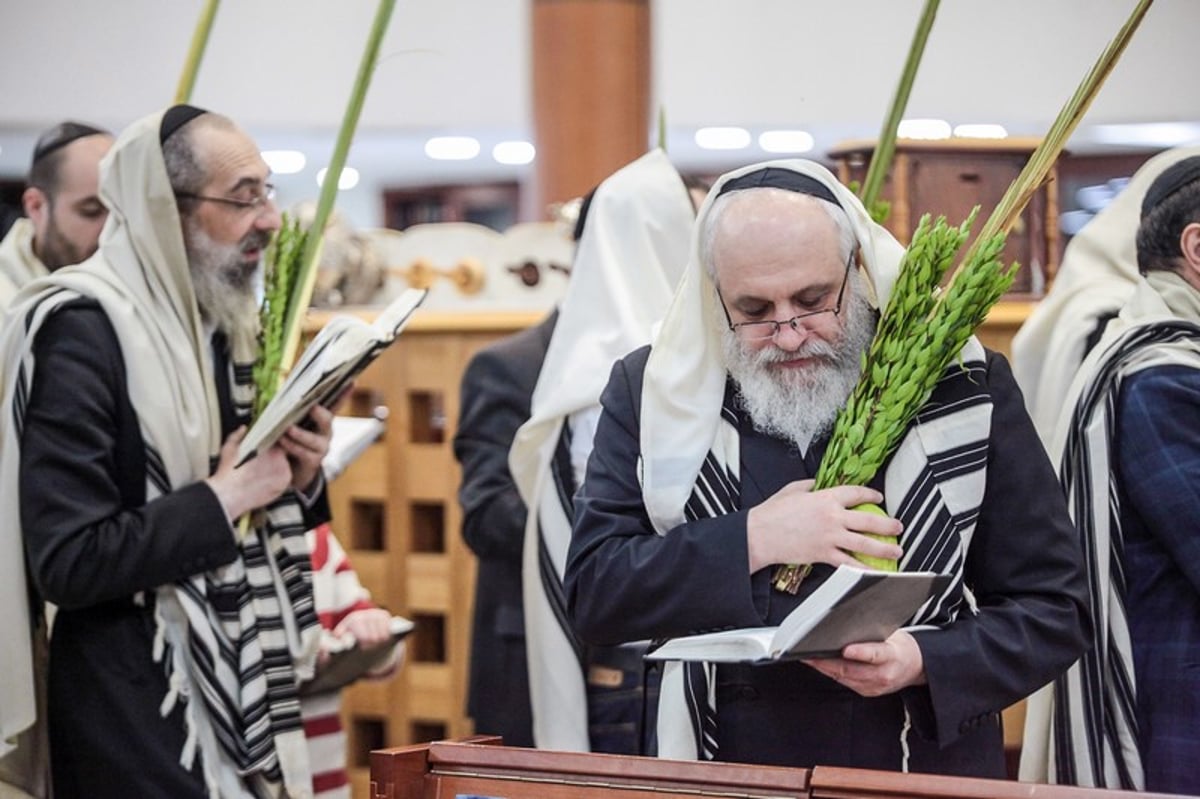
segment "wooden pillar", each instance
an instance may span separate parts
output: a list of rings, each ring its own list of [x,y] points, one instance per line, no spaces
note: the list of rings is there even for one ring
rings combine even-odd
[[[534,106],[538,217],[544,217],[545,206],[584,194],[614,171],[645,153],[649,142],[650,18],[649,0],[532,0],[532,79]]]

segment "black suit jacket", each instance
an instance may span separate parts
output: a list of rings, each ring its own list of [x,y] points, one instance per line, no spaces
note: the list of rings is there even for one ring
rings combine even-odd
[[[718,739],[721,759],[805,767],[820,765],[897,769],[901,758],[900,733],[907,711],[912,723],[909,764],[912,771],[1004,777],[1000,711],[1055,677],[1082,653],[1087,627],[1086,594],[1078,546],[1057,481],[1004,359],[990,352],[986,380],[993,402],[985,494],[963,573],[981,611],[977,616],[964,606],[957,620],[945,629],[914,633],[923,657],[928,684],[878,698],[865,699],[799,662],[765,666],[721,666],[717,671]],[[818,566],[796,598],[770,589],[768,568],[750,576],[746,537],[747,512],[791,481],[814,476],[819,457],[800,458],[788,443],[757,433],[746,421],[741,424],[741,509],[726,516],[686,522],[663,536],[656,535],[646,514],[637,477],[642,376],[649,350],[645,347],[617,363],[601,401],[604,407],[584,484],[576,498],[576,518],[565,578],[569,609],[584,640],[603,643],[671,637],[708,630],[778,624],[827,567]],[[936,392],[931,401],[954,401]]]
[[[521,566],[527,510],[517,490],[508,467],[508,454],[518,429],[531,415],[531,399],[557,318],[557,310],[536,326],[501,340],[480,351],[470,361],[462,379],[460,420],[453,445],[463,473],[459,496],[463,511],[463,537],[478,558],[467,712],[473,717],[477,733],[500,734],[508,745],[533,746],[525,642]]]
[[[34,343],[36,366],[22,437],[20,476],[21,517],[28,563],[38,592],[58,607],[51,640],[48,713],[54,788],[56,797],[207,796],[197,770],[189,773],[178,765],[185,738],[181,699],[167,719],[158,708],[168,691],[162,665],[151,659],[155,632],[153,588],[231,562],[237,555],[233,531],[218,498],[202,481],[146,502],[146,454],[137,416],[129,400],[125,367],[116,335],[104,312],[93,301],[81,300],[64,305],[45,321]],[[329,518],[324,495],[305,517],[311,525]],[[234,419],[227,392],[220,392],[227,429]],[[147,592],[144,603],[133,599],[138,592]]]

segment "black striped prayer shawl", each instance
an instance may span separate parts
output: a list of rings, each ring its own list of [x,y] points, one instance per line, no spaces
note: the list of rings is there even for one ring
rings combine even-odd
[[[554,490],[544,495],[537,516],[538,542],[538,570],[547,601],[581,671],[585,669],[585,646],[576,634],[568,616],[563,578],[556,566],[549,547],[551,537],[566,535],[566,541],[570,536],[570,527],[574,512],[574,495],[577,488],[571,458],[572,433],[569,421],[564,420],[549,467],[550,474]],[[553,503],[549,508],[543,506],[547,503]]]
[[[571,460],[572,428],[568,417],[560,421],[554,449],[545,468],[544,487],[539,491],[527,525],[527,536],[532,537],[536,529],[536,540],[526,542],[525,569],[533,567],[532,557],[536,557],[536,580],[524,582],[527,641],[531,650],[528,658],[535,741],[539,747],[590,752],[586,682],[587,660],[586,647],[573,628],[568,614],[562,572],[558,563],[570,540],[574,511],[575,475]]]
[[[190,769],[199,748],[209,793],[220,797],[279,796],[286,786],[307,789],[311,786],[298,696],[296,662],[315,647],[320,628],[313,605],[310,555],[302,512],[296,496],[289,491],[269,506],[240,544],[241,556],[228,565],[155,589],[154,603],[158,630],[152,656],[166,667],[170,688],[160,710],[165,717],[181,698],[186,704],[187,739],[180,763]],[[230,363],[231,396],[240,421],[247,421],[253,400],[252,363]],[[16,438],[19,443],[35,365],[31,346],[19,366],[12,407]],[[156,441],[145,441],[147,502],[173,490]],[[66,289],[46,295],[26,316],[27,340],[32,341],[45,318],[63,303],[80,296]],[[139,594],[134,600],[145,604],[147,598]]]
[[[941,627],[954,621],[966,601],[969,612],[974,612],[973,599],[963,579],[963,570],[985,488],[992,401],[986,390],[985,350],[974,338],[963,347],[962,361],[950,364],[932,394],[957,383],[954,403],[927,402],[890,461],[885,473],[885,495],[890,513],[903,523],[901,570],[926,571],[955,575],[948,587],[919,610],[908,626]],[[666,663],[659,717],[660,756],[715,760],[719,755],[715,693],[715,663]],[[706,458],[684,511],[688,522],[736,512],[741,505],[738,448],[738,410],[725,405],[714,445]],[[680,693],[689,722],[681,723]],[[909,723],[896,733],[906,737]],[[907,771],[907,761],[896,766]]]
[[[1185,354],[1191,346],[1191,364],[1200,363],[1200,326],[1181,320],[1137,327],[1110,346],[1099,369],[1089,379],[1072,413],[1060,465],[1060,478],[1082,546],[1086,568],[1091,616],[1095,621],[1092,644],[1087,653],[1054,683],[1050,770],[1055,781],[1064,784],[1139,790],[1145,786],[1138,744],[1135,673],[1125,609],[1124,545],[1118,489],[1110,457],[1115,433],[1117,400],[1123,378],[1168,356],[1172,350]]]

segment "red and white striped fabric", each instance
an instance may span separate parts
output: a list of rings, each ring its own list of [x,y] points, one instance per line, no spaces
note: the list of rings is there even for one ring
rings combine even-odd
[[[301,713],[308,745],[314,795],[319,799],[349,799],[351,794],[346,765],[346,737],[340,719],[341,691],[304,696],[301,700]],[[308,532],[312,556],[313,593],[315,607],[322,629],[332,632],[345,617],[356,611],[375,608],[368,591],[362,586],[345,553],[328,525],[324,524]],[[390,676],[395,670],[398,658],[393,657],[383,668],[371,675],[374,679]]]

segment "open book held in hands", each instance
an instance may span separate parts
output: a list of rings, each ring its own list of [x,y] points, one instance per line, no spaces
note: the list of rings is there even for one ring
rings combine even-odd
[[[883,641],[910,619],[925,602],[948,585],[951,576],[927,572],[885,572],[844,566],[838,568],[790,613],[779,626],[728,630],[671,639],[646,655],[650,659],[719,662],[752,662],[807,658],[838,657],[845,646],[854,643]]]
[[[242,463],[274,444],[292,425],[303,421],[315,404],[330,405],[359,374],[394,341],[429,291],[422,289],[408,289],[380,312],[372,324],[347,314],[332,317],[306,348],[274,396],[251,427],[239,446],[238,463]]]
[[[327,692],[344,687],[363,677],[387,663],[396,644],[402,640],[413,630],[415,625],[411,620],[394,615],[391,620],[391,638],[371,648],[360,647],[355,639],[349,635],[334,639],[327,649],[329,659],[317,668],[313,680],[300,684],[300,694],[305,695]]]

